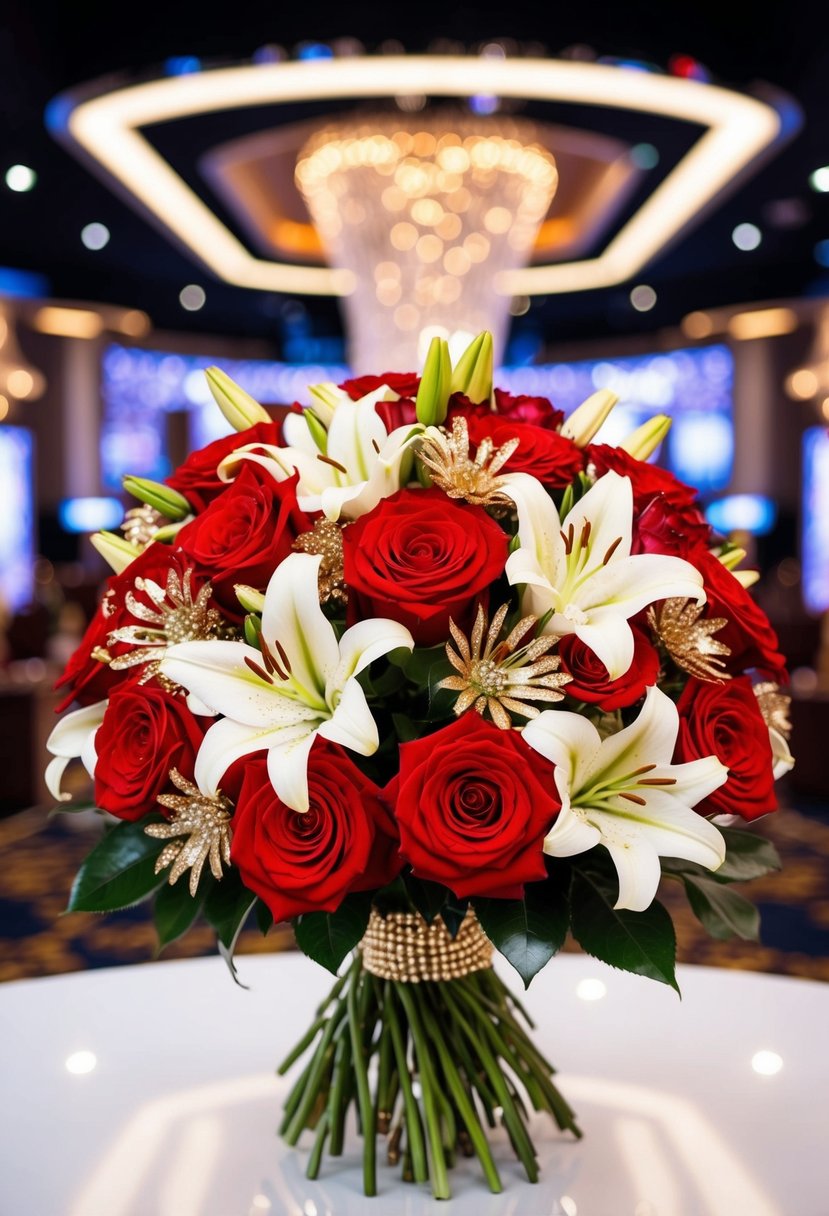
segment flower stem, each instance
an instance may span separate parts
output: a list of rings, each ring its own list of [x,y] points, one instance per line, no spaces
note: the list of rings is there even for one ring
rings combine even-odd
[[[376,1139],[374,1111],[369,1088],[367,1067],[357,1006],[357,984],[353,983],[348,988],[346,1002],[352,1052],[352,1057],[363,1140],[363,1174],[364,1194],[368,1197],[376,1195]]]

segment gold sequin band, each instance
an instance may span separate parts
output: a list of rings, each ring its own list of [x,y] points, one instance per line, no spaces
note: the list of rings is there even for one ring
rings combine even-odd
[[[372,910],[368,926],[361,944],[364,969],[381,978],[407,983],[426,981],[449,981],[492,966],[493,947],[481,928],[473,910],[469,909],[456,937],[452,939],[440,916],[429,924],[417,913],[392,912],[384,919],[377,911]]]

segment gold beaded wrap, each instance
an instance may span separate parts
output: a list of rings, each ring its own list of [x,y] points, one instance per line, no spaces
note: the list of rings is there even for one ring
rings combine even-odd
[[[440,916],[429,925],[418,913],[391,912],[385,919],[373,909],[361,947],[364,969],[379,978],[408,983],[427,981],[449,981],[492,966],[493,947],[481,928],[473,910],[469,909],[456,937],[452,938]]]

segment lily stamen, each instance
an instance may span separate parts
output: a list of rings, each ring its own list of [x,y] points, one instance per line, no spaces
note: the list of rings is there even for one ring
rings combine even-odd
[[[666,777],[664,778],[646,778],[641,780],[636,784],[643,786],[652,786],[656,787],[661,786],[669,786],[677,784],[675,778]]]
[[[244,656],[244,661],[247,667],[267,683],[272,685],[274,682],[272,677],[265,668],[264,668],[254,660],[247,656]]]
[[[343,475],[348,476],[348,470],[342,463],[332,458],[322,454],[318,454],[316,457],[317,460],[330,466],[340,471]]]
[[[638,795],[627,792],[623,792],[618,795],[620,797],[635,804],[642,806],[647,806],[647,802],[646,799]]]
[[[621,543],[623,538],[620,535],[609,547],[602,560],[602,565],[606,566],[612,557],[616,549]]]
[[[279,640],[275,639],[274,643],[276,647],[283,665],[288,674],[291,675],[291,664],[285,649]]]

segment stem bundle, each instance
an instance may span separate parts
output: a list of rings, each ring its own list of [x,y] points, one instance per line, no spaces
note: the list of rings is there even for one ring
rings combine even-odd
[[[313,1052],[286,1100],[280,1134],[293,1146],[307,1127],[316,1133],[306,1172],[309,1178],[317,1178],[326,1147],[331,1157],[343,1154],[345,1114],[353,1103],[363,1141],[363,1183],[366,1196],[377,1194],[377,1135],[386,1136],[388,1164],[402,1163],[404,1181],[430,1182],[434,1198],[450,1198],[449,1172],[458,1154],[477,1157],[491,1192],[500,1192],[502,1185],[484,1128],[503,1125],[530,1182],[538,1179],[537,1155],[528,1131],[528,1108],[549,1113],[560,1128],[581,1137],[572,1111],[551,1080],[554,1070],[528,1038],[529,1017],[490,967],[446,981],[412,983],[380,978],[364,970],[359,953],[324,1001],[311,1028],[278,1069],[281,1076],[309,1049]]]

